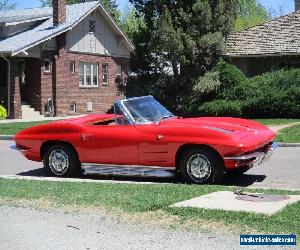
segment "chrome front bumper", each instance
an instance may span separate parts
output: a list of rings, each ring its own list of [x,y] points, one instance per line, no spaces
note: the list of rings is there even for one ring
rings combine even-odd
[[[239,156],[228,157],[224,157],[224,160],[243,161],[251,161],[251,164],[255,165],[259,165],[268,160],[272,155],[274,151],[277,147],[278,146],[276,142],[273,142],[270,146],[268,150],[265,152],[256,152]]]

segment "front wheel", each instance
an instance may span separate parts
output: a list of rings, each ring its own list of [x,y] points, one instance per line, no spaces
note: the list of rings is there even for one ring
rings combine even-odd
[[[44,166],[49,174],[52,176],[62,177],[69,176],[75,176],[79,174],[80,172],[80,163],[77,155],[74,149],[70,146],[66,144],[58,144],[48,147],[44,155],[43,156],[43,162]]]
[[[204,147],[194,147],[184,151],[181,156],[179,162],[179,173],[182,180],[187,183],[196,184],[201,184],[210,183],[212,184],[219,183],[222,179],[224,173],[224,169],[223,162],[219,155],[211,149]]]

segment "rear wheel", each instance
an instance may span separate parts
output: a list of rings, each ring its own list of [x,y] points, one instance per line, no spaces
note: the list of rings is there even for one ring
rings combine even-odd
[[[66,144],[56,144],[48,147],[45,152],[43,156],[43,162],[44,166],[49,174],[52,176],[57,176],[61,177],[70,176],[75,176],[79,174],[80,174],[80,162],[76,153],[74,149],[70,146]]]
[[[179,160],[179,173],[182,180],[187,183],[199,184],[212,183],[210,184],[219,183],[222,179],[224,171],[223,161],[222,160],[217,153],[210,149],[205,147],[194,147],[184,151],[181,156]]]

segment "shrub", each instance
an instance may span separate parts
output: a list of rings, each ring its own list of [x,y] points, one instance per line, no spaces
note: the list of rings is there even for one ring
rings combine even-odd
[[[236,99],[236,95],[235,97],[233,92],[232,94],[232,89],[244,83],[247,79],[243,72],[233,65],[225,62],[225,61],[221,59],[217,65],[216,69],[219,73],[219,77],[221,84],[218,93],[217,97],[223,99]]]
[[[6,109],[2,106],[0,104],[0,120],[6,119],[7,117],[7,113]]]
[[[242,102],[238,101],[216,100],[215,101],[209,102],[206,103],[201,106],[200,105],[199,112],[200,114],[206,116],[224,116],[241,117],[242,115]]]
[[[234,66],[221,61],[218,65],[221,84],[217,96],[209,100],[200,107],[199,111],[201,114],[217,116],[240,116],[252,118],[300,118],[300,70],[298,69],[275,71],[251,78],[247,78]],[[218,99],[214,101],[210,100]]]
[[[286,91],[278,91],[270,89],[268,92],[266,92],[259,96],[249,99],[244,103],[243,108],[243,115],[252,118],[258,118],[262,117],[267,118],[300,118],[300,88],[292,88]]]

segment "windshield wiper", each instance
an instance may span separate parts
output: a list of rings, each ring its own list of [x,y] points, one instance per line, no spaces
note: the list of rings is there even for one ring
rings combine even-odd
[[[156,124],[158,124],[156,125],[160,124],[161,121],[168,118],[174,117],[176,116],[172,115],[168,114],[170,115],[165,115],[160,118],[157,122]]]

